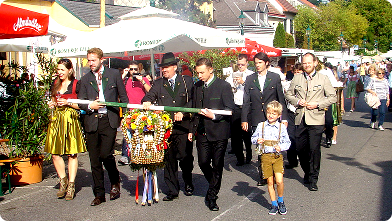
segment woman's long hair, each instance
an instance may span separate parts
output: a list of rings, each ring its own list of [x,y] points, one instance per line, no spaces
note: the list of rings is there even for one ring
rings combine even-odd
[[[62,59],[58,61],[58,65],[61,64],[63,64],[70,72],[68,78],[71,82],[74,78],[75,79],[73,66],[72,62],[68,59]],[[62,81],[60,80],[59,76],[57,76],[54,81],[54,83],[51,92],[52,97],[55,97],[60,89]]]

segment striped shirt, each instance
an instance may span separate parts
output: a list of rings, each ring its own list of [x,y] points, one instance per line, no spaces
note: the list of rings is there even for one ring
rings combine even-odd
[[[264,137],[265,140],[276,140],[276,142],[279,138],[279,128],[281,125],[279,145],[281,150],[281,151],[285,151],[289,149],[291,142],[288,135],[286,126],[285,125],[278,122],[277,121],[274,125],[270,124],[269,123],[267,119],[264,124],[264,131],[263,129],[263,122],[259,123],[256,130],[253,134],[251,138],[251,142],[254,144],[258,144],[257,143],[258,138],[262,138]],[[276,152],[275,148],[271,146],[265,146],[263,153],[271,153]],[[263,132],[264,132],[264,136],[263,137]]]
[[[366,88],[364,89],[368,90],[369,89],[374,91],[377,95],[380,100],[385,99],[387,99],[389,95],[389,89],[388,80],[386,79],[378,80],[380,79],[375,79],[371,78]]]

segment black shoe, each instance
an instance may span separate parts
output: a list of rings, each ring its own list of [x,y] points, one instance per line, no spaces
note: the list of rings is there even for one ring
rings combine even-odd
[[[299,165],[286,164],[285,167],[287,169],[292,169],[298,166]]]
[[[329,139],[327,139],[326,144],[326,148],[330,148],[332,144],[332,141]]]
[[[173,201],[171,200],[176,199],[179,197],[177,196],[172,195],[168,195],[164,197],[163,200],[164,201]]]
[[[209,209],[212,211],[219,211],[219,206],[217,204],[215,199],[213,200],[209,200]]]
[[[243,166],[244,164],[244,162],[238,162],[237,161],[236,166]]]
[[[95,198],[91,203],[90,205],[92,206],[96,206],[102,204],[100,203],[106,202],[106,201],[105,197],[95,197]]]
[[[110,199],[110,200],[114,200],[120,197],[120,182],[117,183],[112,185],[111,184]]]
[[[185,185],[185,195],[188,196],[192,196],[194,191],[194,189],[193,185]]]
[[[257,186],[265,186],[267,184],[267,180],[266,179],[262,179],[262,180],[257,182]]]
[[[318,188],[316,183],[311,183],[309,187],[309,190],[312,191],[318,191]]]

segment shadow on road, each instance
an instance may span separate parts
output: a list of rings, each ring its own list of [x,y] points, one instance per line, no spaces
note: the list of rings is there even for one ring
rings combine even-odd
[[[270,209],[270,205],[271,206],[264,194],[266,193],[264,190],[260,189],[257,187],[249,186],[249,183],[247,182],[242,182],[240,181],[235,183],[238,185],[234,186],[233,185],[232,191],[237,193],[238,196],[243,196],[247,197],[251,202],[259,203],[258,204],[265,208]],[[265,195],[268,196],[268,194]]]

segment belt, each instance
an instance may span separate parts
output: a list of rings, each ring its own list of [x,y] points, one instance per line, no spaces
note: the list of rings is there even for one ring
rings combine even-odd
[[[272,140],[264,140],[263,145],[267,146],[271,146],[272,147],[280,143],[278,142],[280,141]]]
[[[96,118],[100,118],[107,117],[107,113],[103,114],[104,113],[99,113],[95,115]]]

